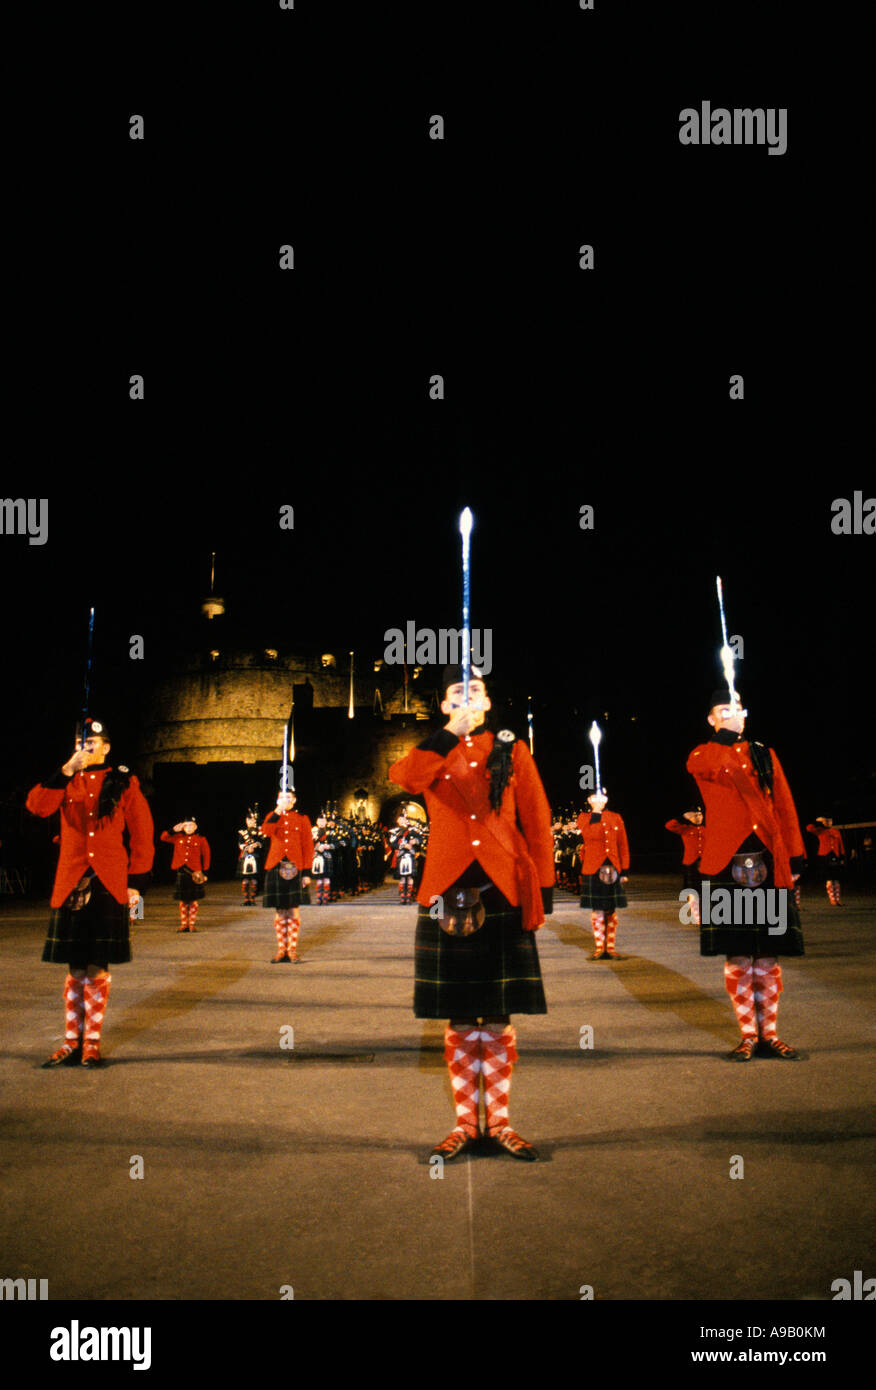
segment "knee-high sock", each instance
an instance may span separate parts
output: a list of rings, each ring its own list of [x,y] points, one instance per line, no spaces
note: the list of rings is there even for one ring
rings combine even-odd
[[[482,1059],[481,1067],[483,1078],[487,1131],[492,1135],[508,1126],[509,1096],[513,1064],[517,1061],[516,1032],[513,1026],[509,1024],[492,1028],[484,1027],[481,1032]]]
[[[288,929],[286,920],[284,914],[278,910],[275,915],[275,930],[278,948],[278,952],[288,953]]]
[[[189,928],[190,930],[194,929],[195,922],[197,917],[199,904],[196,899],[189,904]]]
[[[181,900],[179,901],[180,920],[180,929],[184,931],[188,929],[188,904]]]
[[[761,1038],[769,1040],[776,1037],[776,1023],[780,993],[783,988],[781,967],[774,958],[756,958],[753,965],[754,987],[754,996],[757,1016],[758,1028]]]
[[[732,1000],[737,1020],[743,1037],[757,1037],[758,1032],[753,983],[753,970],[751,957],[734,957],[725,960],[724,971],[725,987]]]
[[[615,947],[615,942],[618,925],[617,912],[613,912],[607,917],[605,949],[609,952],[613,951]]]
[[[471,1138],[478,1134],[479,1079],[481,1067],[481,1031],[477,1025],[461,1030],[455,1030],[448,1024],[445,1028],[445,1059],[447,1063],[455,1102],[457,1121],[456,1128],[463,1131]]]
[[[287,921],[287,930],[289,934],[289,941],[288,952],[291,956],[296,953],[300,929],[300,916],[298,910],[296,909],[292,911],[291,917]]]
[[[69,974],[65,977],[63,993],[65,1004],[65,1045],[74,1048],[80,1046],[83,1028],[84,1012],[83,981]]]
[[[840,885],[839,881],[829,879],[826,883],[826,888],[829,899],[832,905],[838,905],[840,900]]]
[[[83,980],[84,1020],[83,1061],[92,1056],[99,1056],[100,1038],[106,1010],[111,979],[109,973],[97,978],[85,976]]]
[[[691,920],[692,925],[701,926],[699,903],[699,899],[691,894],[688,898]]]
[[[591,925],[595,941],[595,947],[596,951],[601,952],[605,949],[605,922],[604,913],[593,911],[591,913]]]

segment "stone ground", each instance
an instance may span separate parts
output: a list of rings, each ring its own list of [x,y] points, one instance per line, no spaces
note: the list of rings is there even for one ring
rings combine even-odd
[[[453,1126],[440,1023],[416,1021],[410,1012],[414,908],[397,906],[394,886],[303,914],[300,966],[272,966],[272,915],[241,906],[237,883],[210,883],[195,935],[178,935],[169,887],[152,889],[131,965],[115,967],[100,1071],[39,1069],[62,1035],[61,968],[39,962],[47,907],[6,898],[0,920],[2,1146],[6,1195],[0,1227],[1,1276],[47,1278],[51,1300],[277,1300],[289,1285],[296,1300],[578,1300],[584,1284],[601,1300],[826,1300],[834,1279],[873,1274],[874,901],[849,894],[844,909],[832,909],[812,890],[803,906],[808,955],[787,964],[779,1033],[806,1054],[795,1064],[761,1060],[740,1068],[723,1058],[737,1037],[719,961],[700,958],[696,930],[678,923],[676,878],[641,877],[620,924],[620,963],[589,962],[592,943],[574,899],[564,893],[538,939],[550,1013],[517,1021],[521,1057],[511,1091],[511,1122],[541,1150],[541,1162],[527,1166],[504,1154],[464,1157],[434,1178],[427,1151]],[[99,1258],[69,1258],[98,1234]],[[593,1029],[593,1049],[579,1046],[584,1026]],[[130,1177],[135,1156],[142,1158],[143,1179]]]

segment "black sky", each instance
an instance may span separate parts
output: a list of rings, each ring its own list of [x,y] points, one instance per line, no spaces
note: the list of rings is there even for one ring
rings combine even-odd
[[[557,803],[573,800],[587,726],[606,712],[605,773],[617,809],[676,815],[688,793],[683,759],[704,732],[704,701],[718,678],[715,573],[724,576],[730,629],[746,641],[739,677],[755,734],[776,746],[806,818],[830,804],[865,818],[875,764],[868,704],[875,538],[831,534],[833,499],[876,495],[869,444],[872,349],[861,340],[871,313],[871,118],[856,34],[826,33],[783,5],[735,5],[720,24],[697,7],[616,5],[590,14],[559,6],[534,20],[511,6],[472,17],[468,7],[344,9],[343,43],[324,7],[296,11],[297,30],[281,43],[265,11],[238,50],[218,21],[201,40],[160,47],[158,14],[142,17],[144,43],[34,117],[46,211],[22,236],[21,275],[38,286],[8,381],[24,445],[4,471],[3,495],[49,497],[49,543],[0,536],[0,580],[5,598],[2,795],[43,773],[47,753],[76,718],[88,605],[98,607],[95,685],[124,703],[205,592],[212,549],[218,552],[217,587],[253,643],[380,655],[386,628],[459,626],[458,511],[474,508],[472,623],[493,629],[494,675],[520,724],[526,695],[535,697],[538,757]],[[788,106],[788,150],[680,147],[677,113],[707,97],[715,104]],[[126,138],[130,113],[145,114],[146,141]],[[128,376],[145,375],[146,400],[128,401]],[[295,271],[277,270],[279,245],[295,245]],[[595,245],[596,270],[578,269],[578,246]],[[62,108],[65,140],[39,142]],[[127,660],[132,633],[145,637],[146,661]],[[428,118],[445,115],[445,141],[428,140]],[[745,401],[728,400],[731,373],[744,374]],[[427,399],[431,374],[445,376],[445,400]],[[295,506],[294,532],[278,529],[280,505]],[[595,507],[595,530],[579,529],[581,504]]]

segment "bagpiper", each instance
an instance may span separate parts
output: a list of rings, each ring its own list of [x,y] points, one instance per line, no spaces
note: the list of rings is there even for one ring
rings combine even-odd
[[[411,825],[406,814],[402,813],[398,817],[395,829],[390,832],[391,866],[399,884],[399,901],[403,904],[410,904],[414,899],[414,893],[418,858],[421,848],[422,841],[417,829]]]
[[[207,875],[211,860],[210,847],[205,837],[198,834],[198,824],[194,816],[173,826],[172,832],[165,831],[161,833],[160,840],[173,846],[171,870],[176,872],[173,898],[179,902],[180,923],[177,932],[197,932],[195,923],[198,913],[199,901],[204,898]]]
[[[804,954],[803,934],[793,892],[805,852],[793,798],[775,750],[743,737],[746,715],[736,692],[727,687],[715,690],[710,697],[707,719],[713,731],[710,739],[692,750],[686,768],[694,776],[705,806],[704,842],[700,863],[702,882],[700,950],[703,956],[725,955],[725,987],[731,998],[742,1038],[729,1057],[738,1062],[749,1062],[756,1053],[791,1061],[799,1057],[795,1049],[778,1039],[776,1025],[779,997],[784,985],[778,957]],[[706,911],[706,904],[717,889],[729,892],[729,913],[724,891],[719,897],[720,912]],[[779,894],[775,902],[766,892]]]
[[[482,671],[455,666],[443,671],[441,708],[448,722],[389,769],[390,779],[411,794],[424,794],[430,821],[430,838],[418,900],[415,946],[414,1015],[445,1020],[445,1052],[456,1109],[456,1126],[431,1152],[445,1161],[453,1160],[480,1138],[479,1085],[483,1080],[486,1135],[516,1158],[532,1161],[537,1151],[509,1126],[509,1094],[513,1064],[519,1059],[511,1014],[547,1012],[534,932],[552,909],[554,874],[550,808],[527,744],[507,729],[494,734],[484,727],[490,703]]]
[[[819,817],[814,822],[806,826],[808,832],[817,838],[818,844],[815,866],[816,873],[825,887],[829,901],[834,906],[842,906],[839,873],[845,861],[845,848],[841,832],[833,827],[833,818]]]
[[[247,812],[244,827],[238,830],[238,854],[237,875],[241,882],[244,906],[254,906],[256,897],[262,890],[263,867],[265,855],[266,839],[259,833],[257,807]]]
[[[147,886],[154,857],[154,828],[151,812],[136,778],[125,765],[110,766],[107,760],[111,746],[109,732],[101,720],[85,719],[82,739],[63,766],[29,791],[26,809],[43,818],[60,811],[60,852],[50,904],[50,922],[42,957],[43,961],[68,964],[63,993],[66,1025],[64,1042],[43,1066],[75,1065],[93,1069],[101,1064],[100,1043],[111,981],[108,965],[131,961],[131,934],[129,910]]]
[[[316,887],[317,905],[328,905],[334,900],[333,885],[338,869],[339,848],[333,825],[324,813],[317,817],[316,825],[312,830],[313,845],[312,874]]]

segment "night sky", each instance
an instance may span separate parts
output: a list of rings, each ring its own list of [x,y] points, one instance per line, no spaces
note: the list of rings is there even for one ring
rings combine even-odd
[[[157,18],[143,16],[143,47],[126,52],[95,92],[65,108],[65,140],[44,143],[41,166],[58,216],[34,221],[20,264],[40,285],[7,382],[24,443],[4,471],[3,496],[49,498],[48,544],[0,535],[5,619],[1,798],[12,801],[67,754],[81,698],[88,606],[97,607],[93,706],[126,737],[126,712],[207,593],[211,550],[218,552],[216,586],[245,645],[357,652],[357,665],[383,653],[386,628],[460,626],[459,510],[473,507],[472,625],[493,630],[494,688],[502,719],[524,734],[526,696],[533,695],[537,759],[554,806],[575,804],[591,719],[603,724],[603,778],[636,843],[660,846],[663,822],[691,804],[685,757],[705,735],[707,696],[720,677],[715,574],[724,578],[729,631],[745,638],[738,683],[750,712],[748,731],[777,749],[803,818],[872,819],[876,760],[869,706],[875,537],[831,533],[833,499],[876,496],[867,427],[872,373],[870,122],[864,81],[830,89],[811,76],[826,62],[818,25],[789,32],[776,6],[734,5],[720,34],[686,47],[696,7],[552,7],[537,36],[513,7],[474,20],[464,7],[344,11],[343,45],[331,29],[328,4],[297,9],[295,38],[280,44],[265,10],[231,81],[219,31],[150,62]],[[709,97],[713,105],[788,107],[788,150],[680,146],[678,111]],[[127,139],[132,112],[145,115],[146,140]],[[145,400],[127,399],[131,373],[144,373]],[[595,246],[595,270],[578,269],[580,244]],[[145,661],[128,660],[130,635],[145,637]],[[294,245],[295,270],[279,271],[278,248]],[[428,139],[431,114],[444,114],[445,140]],[[428,399],[431,374],[444,375],[445,400]],[[729,377],[743,374],[745,400],[729,400]],[[294,506],[294,531],[278,528],[280,505]],[[595,507],[595,530],[579,529],[581,505]],[[855,67],[859,36],[849,33],[843,60]],[[33,116],[49,133],[57,110]]]

